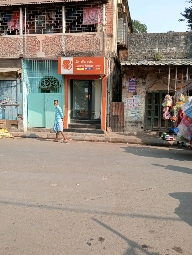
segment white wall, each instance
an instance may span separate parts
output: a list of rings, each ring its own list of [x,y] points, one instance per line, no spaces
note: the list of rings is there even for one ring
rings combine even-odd
[[[102,94],[101,87],[101,80],[96,80],[94,81],[95,87],[95,117],[96,119],[101,118],[101,98]]]

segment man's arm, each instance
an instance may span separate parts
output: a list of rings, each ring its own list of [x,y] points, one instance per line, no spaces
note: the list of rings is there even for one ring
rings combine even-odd
[[[63,113],[61,107],[58,107],[59,114],[62,120],[63,120]]]

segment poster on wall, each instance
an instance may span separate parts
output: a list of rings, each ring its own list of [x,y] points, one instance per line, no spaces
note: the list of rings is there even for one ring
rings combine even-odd
[[[125,104],[125,111],[127,112],[127,116],[134,120],[138,120],[140,117],[140,96],[132,96],[134,97],[127,98]]]
[[[128,83],[128,92],[133,93],[137,92],[136,91],[136,84],[137,86],[136,82],[136,78],[129,78]]]

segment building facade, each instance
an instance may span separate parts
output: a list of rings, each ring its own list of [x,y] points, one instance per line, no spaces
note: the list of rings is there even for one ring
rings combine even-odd
[[[147,34],[130,34],[128,37],[128,55],[126,51],[122,52],[121,56],[122,74],[123,78],[122,83],[122,100],[124,103],[124,130],[127,132],[159,131],[167,130],[168,128],[177,125],[170,120],[165,120],[163,117],[163,109],[162,104],[164,99],[167,94],[172,95],[174,105],[182,93],[183,93],[186,98],[192,95],[192,53],[191,49],[192,45],[192,32],[181,33],[167,32],[169,33]]]
[[[127,1],[123,0],[80,0],[52,1],[16,0],[14,1],[4,1],[0,4],[1,8],[0,13],[0,101],[1,108],[0,113],[0,119],[10,121],[18,121],[20,129],[27,130],[27,128],[52,128],[54,113],[53,100],[57,98],[65,113],[64,128],[68,129],[70,124],[74,121],[79,120],[96,121],[102,130],[106,130],[109,125],[109,110],[111,101],[121,100],[121,71],[119,59],[119,44],[123,49],[127,43],[126,36],[131,27],[130,16]]]

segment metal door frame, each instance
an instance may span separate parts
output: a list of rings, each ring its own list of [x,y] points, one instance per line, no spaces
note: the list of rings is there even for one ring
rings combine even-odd
[[[86,80],[84,81],[88,81],[88,118],[74,117],[73,116],[73,81],[75,80],[70,80],[70,93],[71,105],[71,109],[70,118],[72,119],[87,120],[91,120],[92,110],[92,85],[93,87],[92,83],[92,80]],[[82,79],[81,81],[83,81]]]

